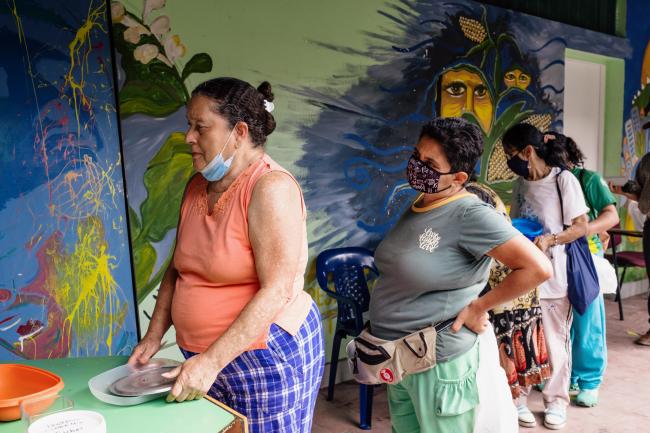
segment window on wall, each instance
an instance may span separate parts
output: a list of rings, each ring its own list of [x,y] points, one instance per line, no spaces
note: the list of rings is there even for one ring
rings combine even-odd
[[[572,25],[612,35],[624,36],[625,30],[625,12],[626,0],[480,0],[483,3],[509,9]]]

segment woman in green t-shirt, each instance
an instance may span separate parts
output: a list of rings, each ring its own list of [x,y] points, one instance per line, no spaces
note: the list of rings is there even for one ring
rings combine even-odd
[[[582,315],[574,311],[574,317],[571,330],[572,342],[572,358],[571,389],[578,392],[575,403],[579,406],[588,407],[596,406],[598,402],[598,392],[607,364],[606,330],[604,301],[601,293]],[[619,220],[615,199],[606,183],[598,173],[583,168],[584,156],[573,139],[560,133],[549,132],[566,150],[568,167],[579,181],[588,207],[589,224],[587,230],[587,236],[592,253],[603,256],[608,242],[607,230],[617,225]]]
[[[408,184],[421,193],[380,244],[375,253],[375,260],[380,276],[370,302],[370,328],[373,335],[386,340],[394,340],[440,322],[455,318],[453,325],[439,333],[436,345],[437,363],[435,368],[405,377],[399,384],[388,384],[388,396],[393,432],[469,433],[482,431],[517,432],[517,419],[514,407],[508,408],[510,397],[504,373],[500,368],[496,349],[487,357],[482,350],[479,364],[479,347],[486,349],[476,336],[489,329],[488,310],[526,293],[551,276],[550,261],[534,245],[520,234],[494,209],[466,191],[465,186],[483,151],[483,135],[476,125],[459,118],[436,118],[424,125],[407,167]],[[492,257],[514,270],[498,286],[483,297],[477,298],[488,280]],[[502,380],[492,389],[477,371]],[[487,414],[490,404],[504,399],[506,403]],[[484,396],[479,406],[479,393]],[[499,410],[508,415],[500,417]],[[493,367],[489,372],[485,365]]]

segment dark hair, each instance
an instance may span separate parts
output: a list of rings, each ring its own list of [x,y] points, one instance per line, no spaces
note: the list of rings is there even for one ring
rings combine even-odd
[[[483,151],[483,135],[479,127],[462,118],[445,118],[437,117],[422,126],[420,134],[420,139],[424,136],[431,138],[440,143],[447,158],[450,164],[452,172],[464,172],[471,175]]]
[[[650,153],[646,153],[641,159],[638,163],[635,174],[633,180],[629,181],[624,185],[625,189],[622,190],[625,192],[637,194],[639,197],[643,189],[647,185],[650,178]]]
[[[566,153],[566,158],[567,162],[575,166],[583,166],[585,158],[583,153],[579,148],[576,142],[570,137],[566,136],[563,134],[551,131],[545,133],[556,137],[555,139],[559,145],[563,147]]]
[[[512,127],[503,135],[502,140],[504,150],[514,149],[520,151],[524,149],[527,145],[532,145],[539,157],[543,159],[548,166],[555,167],[566,167],[567,163],[565,150],[561,141],[556,138],[544,141],[544,135],[533,125],[526,123],[521,123]]]
[[[192,92],[192,96],[200,95],[210,98],[214,101],[214,111],[227,119],[232,129],[239,121],[247,124],[252,142],[257,146],[263,146],[268,136],[275,130],[276,123],[272,114],[266,110],[265,101],[272,102],[274,97],[270,83],[265,81],[256,89],[249,83],[235,78],[227,77],[221,77],[206,81],[196,87]]]
[[[473,181],[465,187],[467,191],[475,195],[482,201],[496,208],[497,203],[490,195],[487,190],[483,188],[476,182]]]

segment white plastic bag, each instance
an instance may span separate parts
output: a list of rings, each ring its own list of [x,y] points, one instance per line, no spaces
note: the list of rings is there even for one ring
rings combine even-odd
[[[480,403],[477,408],[476,412],[474,433],[515,433],[519,431],[517,410],[513,402],[511,393],[505,373],[499,362],[499,354],[494,330],[491,325],[479,336],[479,367],[477,373],[477,382]]]
[[[604,258],[592,254],[592,257],[599,281],[600,289],[602,294],[611,294],[616,292],[618,282],[614,267]]]

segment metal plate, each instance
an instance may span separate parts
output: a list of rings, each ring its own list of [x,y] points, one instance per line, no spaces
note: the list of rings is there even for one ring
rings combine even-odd
[[[167,392],[170,391],[175,381],[175,378],[169,379],[161,375],[172,370],[177,366],[170,365],[137,371],[116,381],[109,386],[109,391],[115,395],[129,397],[142,396]]]

